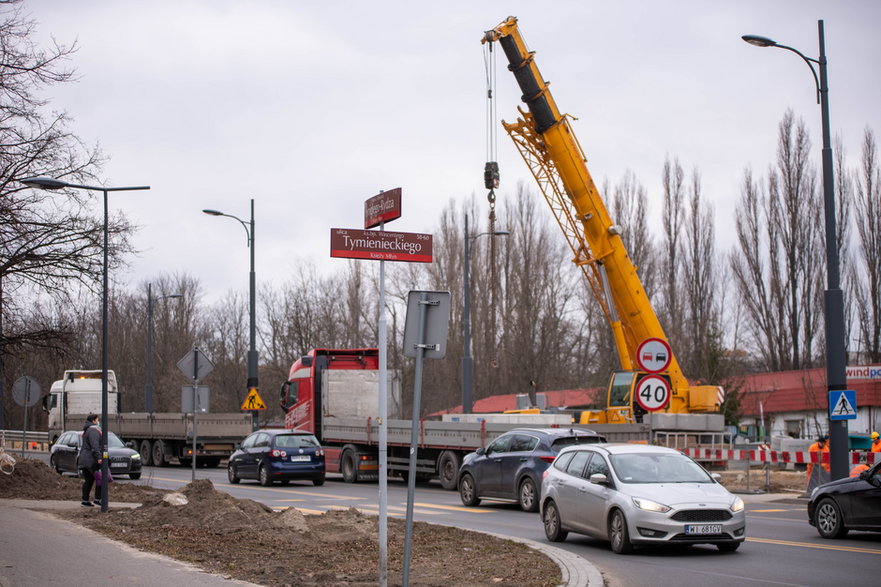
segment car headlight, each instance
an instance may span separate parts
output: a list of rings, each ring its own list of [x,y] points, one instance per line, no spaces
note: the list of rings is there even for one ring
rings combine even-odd
[[[730,510],[733,512],[738,512],[744,510],[744,504],[743,500],[739,497],[735,497],[734,501],[730,504]]]
[[[141,455],[138,453],[136,453],[131,455],[131,459],[134,460],[139,460],[141,459]]]
[[[671,507],[643,498],[633,497],[632,500],[635,506],[643,510],[664,513],[670,511]]]

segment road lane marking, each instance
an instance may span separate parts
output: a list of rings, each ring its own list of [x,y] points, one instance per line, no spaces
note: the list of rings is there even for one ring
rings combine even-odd
[[[430,508],[433,508],[451,511],[457,511],[473,513],[495,513],[496,510],[470,507],[441,505],[418,502],[414,502],[415,506]]]
[[[783,512],[794,511],[796,510],[780,509],[762,509],[760,510],[750,510],[749,514],[750,513],[774,513]]]
[[[856,547],[818,544],[781,540],[758,538],[747,537],[745,541],[788,546],[791,546],[848,552],[872,554],[881,555],[881,549],[872,549]]]

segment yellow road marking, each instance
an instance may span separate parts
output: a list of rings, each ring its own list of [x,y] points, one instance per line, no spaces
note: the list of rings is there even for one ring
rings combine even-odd
[[[417,502],[414,502],[414,506],[439,509],[451,511],[457,511],[473,513],[493,513],[497,510],[470,507],[441,505]]]
[[[819,544],[770,539],[746,537],[746,541],[753,542],[790,546],[839,551],[881,555],[881,549],[872,549],[856,547]]]

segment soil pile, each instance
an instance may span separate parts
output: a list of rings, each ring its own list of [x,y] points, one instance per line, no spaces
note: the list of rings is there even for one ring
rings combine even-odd
[[[11,475],[0,474],[0,498],[13,499],[57,500],[71,500],[80,501],[82,494],[82,480],[76,477],[60,475],[41,461],[34,459],[17,459]],[[125,482],[123,483],[112,482],[111,487],[111,500],[132,503],[140,503],[151,496],[165,492],[148,486]]]
[[[235,498],[214,488],[209,480],[197,480],[177,492],[156,490],[126,482],[113,483],[112,500],[140,501],[140,508],[113,508],[102,514],[96,507],[59,511],[54,513],[135,547],[189,562],[214,573],[263,585],[284,586],[376,586],[378,571],[378,519],[353,509],[332,511],[319,515],[305,515],[293,508],[278,512],[252,500]],[[522,544],[466,530],[415,522],[410,569],[410,585],[432,587],[468,586],[551,587],[561,583],[560,569],[549,558]],[[61,477],[41,462],[24,459],[18,462],[13,476],[0,475],[0,498],[79,499],[81,482],[73,477]],[[388,535],[389,585],[401,585],[405,527],[402,520],[390,519]]]

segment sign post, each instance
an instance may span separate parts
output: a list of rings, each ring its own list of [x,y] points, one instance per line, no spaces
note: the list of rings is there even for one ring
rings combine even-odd
[[[24,417],[22,441],[21,456],[25,458],[26,437],[28,413],[28,408],[36,403],[40,397],[41,389],[38,382],[32,377],[28,376],[24,376],[17,379],[13,386],[13,397],[17,404],[24,407]]]
[[[194,347],[192,351],[180,359],[177,366],[185,376],[192,377],[192,385],[191,392],[192,402],[191,406],[192,412],[192,476],[191,480],[195,481],[196,474],[197,446],[197,420],[196,415],[198,402],[196,395],[199,388],[198,382],[214,369],[214,365],[204,354],[199,351],[198,347]]]
[[[423,362],[423,358],[442,359],[445,355],[450,309],[450,292],[409,291],[405,327],[403,355],[416,358],[414,379],[413,412],[411,423],[411,439],[410,454],[407,478],[408,482],[403,570],[403,586],[409,586],[409,573],[413,527],[413,510],[416,478],[417,474],[417,456]]]

